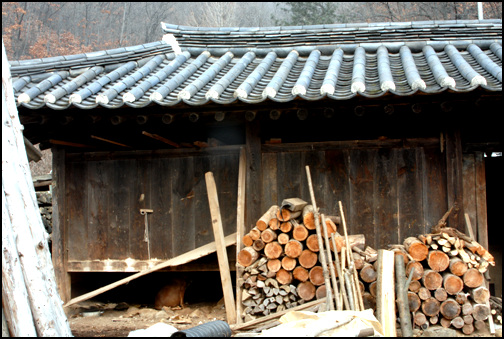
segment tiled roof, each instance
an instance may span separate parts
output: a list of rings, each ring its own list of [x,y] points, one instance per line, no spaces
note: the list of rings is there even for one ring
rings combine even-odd
[[[230,104],[234,102],[258,103],[268,99],[280,102],[288,102],[298,98],[309,100],[319,100],[326,97],[336,100],[344,100],[359,96],[376,98],[388,93],[400,96],[409,96],[417,92],[433,94],[445,91],[468,92],[480,87],[490,91],[502,91],[502,20],[417,22],[406,23],[325,25],[295,27],[245,28],[196,28],[162,24],[167,39],[149,44],[100,52],[33,60],[10,62],[17,103],[31,109],[37,109],[45,106],[58,110],[74,106],[84,109],[91,109],[100,105],[107,108],[118,108],[125,105],[138,108],[153,104],[172,106],[182,102],[195,106],[207,103]],[[171,33],[178,43],[170,42]]]

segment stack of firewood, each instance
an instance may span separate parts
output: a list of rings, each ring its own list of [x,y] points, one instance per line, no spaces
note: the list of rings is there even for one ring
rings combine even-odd
[[[242,315],[246,320],[291,308],[311,300],[325,298],[326,294],[325,279],[316,231],[315,218],[315,212],[313,206],[297,198],[283,200],[281,207],[274,205],[258,220],[254,228],[242,238],[244,248],[239,252],[237,260],[239,265],[244,266],[242,278],[237,280],[242,290],[241,300],[244,307]],[[376,260],[377,255],[375,250],[365,247],[365,235],[348,235],[348,240],[353,252],[355,266],[360,272],[360,278],[368,284],[376,280],[376,271],[370,263]],[[340,221],[340,216],[328,216],[324,218],[329,238],[333,238],[337,249],[337,253],[341,253],[341,249],[345,246],[344,238],[336,231]],[[369,292],[363,295],[365,305],[374,305],[374,299]],[[364,284],[360,281],[359,286],[362,295],[364,291]],[[330,243],[331,253],[334,257],[334,245]],[[334,262],[335,279],[339,275]]]
[[[406,272],[408,276],[413,272],[412,280],[409,286],[408,298],[410,310],[414,314],[412,323],[426,330],[430,324],[440,324],[444,327],[452,326],[461,330],[465,334],[471,334],[474,330],[483,328],[490,313],[489,300],[490,294],[485,285],[484,275],[489,265],[495,265],[493,256],[477,242],[455,229],[446,227],[438,229],[435,233],[406,238],[403,245],[390,245],[397,255],[403,255],[406,265]]]

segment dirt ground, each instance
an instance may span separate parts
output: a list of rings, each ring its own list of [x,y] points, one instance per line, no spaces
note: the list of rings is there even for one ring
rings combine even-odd
[[[78,304],[68,311],[70,325],[73,335],[77,337],[124,337],[134,330],[145,329],[159,322],[163,322],[181,330],[191,328],[201,324],[216,320],[227,320],[223,301],[215,302],[204,302],[185,305],[183,309],[164,308],[163,310],[156,310],[145,305],[120,303],[121,304],[110,303],[106,304],[98,302],[89,301]],[[498,325],[496,335],[491,335],[488,330],[476,331],[470,335],[464,335],[461,331],[449,330],[448,332],[440,326],[432,326],[426,331],[414,330],[414,337],[421,337],[436,336],[443,337],[447,336],[466,337],[479,337],[502,336],[502,327]],[[397,334],[400,335],[400,329]]]
[[[69,320],[71,329],[74,336],[79,337],[123,337],[128,335],[132,330],[145,329],[159,322],[163,322],[167,324],[171,325],[180,330],[188,329],[207,322],[217,320],[226,320],[226,313],[222,302],[215,303],[203,302],[205,303],[187,304],[181,310],[166,308],[162,310],[158,310],[142,305],[112,304],[114,303],[105,304],[91,301],[82,303],[75,307],[70,311]]]

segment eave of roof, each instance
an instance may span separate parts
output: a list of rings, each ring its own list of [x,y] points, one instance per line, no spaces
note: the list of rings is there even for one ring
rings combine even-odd
[[[502,91],[502,20],[481,21],[423,22],[375,24],[322,25],[301,27],[245,28],[194,28],[162,24],[164,31],[175,36],[177,44],[161,41],[143,45],[78,55],[11,62],[11,71],[14,77],[13,85],[18,104],[33,110],[46,106],[56,110],[63,110],[73,106],[83,109],[92,109],[98,107],[119,108],[125,105],[138,108],[150,105],[174,106],[182,102],[192,106],[203,105],[210,102],[225,105],[238,101],[254,104],[268,100],[288,102],[298,98],[312,101],[324,99],[345,100],[358,96],[376,98],[389,93],[400,96],[409,96],[419,92],[433,94],[449,91],[466,93],[480,86],[489,91]],[[289,33],[291,38],[286,44],[275,44],[273,40]],[[378,33],[389,38],[370,42],[362,42],[365,37],[372,38]],[[331,38],[316,42],[329,33]],[[477,40],[481,31],[486,38]],[[336,41],[340,35],[345,41]],[[227,36],[219,40],[216,36]],[[304,41],[306,46],[299,46]]]

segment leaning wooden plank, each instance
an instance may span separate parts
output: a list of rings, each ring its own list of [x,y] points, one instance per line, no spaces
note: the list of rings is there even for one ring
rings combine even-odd
[[[236,246],[237,256],[238,258],[238,253],[242,250],[243,246],[242,240],[245,234],[245,205],[246,173],[246,152],[243,146],[240,151],[239,166],[238,181],[237,204],[237,242]],[[236,287],[236,304],[237,324],[243,323],[240,315],[242,311],[241,293],[242,291],[241,287],[237,282]],[[243,269],[240,265],[236,265],[236,281],[242,277]]]
[[[151,268],[137,273],[128,277],[95,290],[70,300],[63,306],[67,307],[82,301],[84,301],[131,281],[145,275],[167,267],[182,265],[210,254],[216,251],[216,246],[215,241],[206,245],[200,247],[178,256],[170,259]],[[229,235],[224,238],[225,247],[236,244],[236,233]]]
[[[218,260],[219,269],[221,278],[223,293],[226,310],[227,320],[229,324],[236,324],[236,311],[231,278],[228,259],[224,242],[224,238],[223,227],[220,210],[216,185],[213,174],[212,172],[207,172],[205,176],[210,210]]]
[[[305,303],[301,305],[268,315],[245,323],[233,326],[233,325],[230,326],[233,331],[243,330],[265,322],[270,320],[278,318],[291,311],[300,311],[325,302],[327,300],[324,298],[321,299]]]
[[[396,335],[395,299],[394,270],[395,267],[394,262],[394,252],[385,250],[378,250],[378,269],[376,305],[377,307],[376,312],[378,321],[381,323],[384,335],[388,337],[395,337]]]

